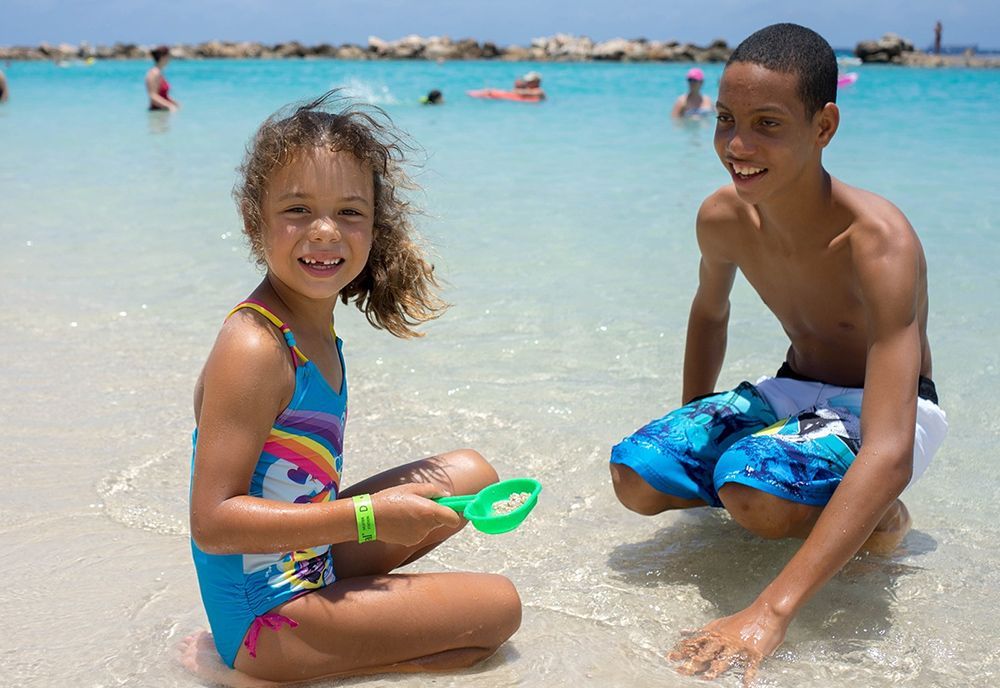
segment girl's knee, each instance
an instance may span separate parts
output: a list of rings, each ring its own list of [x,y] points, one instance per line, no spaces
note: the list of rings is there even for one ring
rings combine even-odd
[[[492,623],[484,625],[484,631],[493,635],[491,646],[497,647],[511,637],[519,629],[522,618],[522,601],[513,583],[507,578],[498,574],[483,574],[491,594],[490,599],[490,607],[493,618]]]
[[[488,485],[497,482],[499,478],[497,471],[478,451],[470,448],[464,448],[449,452],[442,457],[446,460],[447,471],[452,482],[457,486],[461,484],[472,486],[471,493]]]

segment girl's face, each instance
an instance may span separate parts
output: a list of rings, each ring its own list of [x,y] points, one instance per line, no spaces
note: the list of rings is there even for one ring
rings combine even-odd
[[[374,206],[374,183],[372,169],[351,153],[315,148],[301,151],[288,165],[273,171],[266,187],[262,206],[264,227],[262,234],[264,254],[269,273],[288,288],[308,298],[334,300],[338,293],[360,274],[366,264],[373,240]]]

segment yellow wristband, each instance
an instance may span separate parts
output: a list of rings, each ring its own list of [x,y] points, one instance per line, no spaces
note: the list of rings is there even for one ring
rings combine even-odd
[[[374,512],[371,497],[369,494],[358,495],[353,497],[353,502],[356,518],[359,543],[370,542],[376,540],[376,530]]]

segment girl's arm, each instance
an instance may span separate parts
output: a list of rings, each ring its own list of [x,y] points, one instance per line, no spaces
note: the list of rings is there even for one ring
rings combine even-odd
[[[226,322],[204,368],[202,393],[198,410],[198,433],[190,510],[191,536],[203,551],[219,554],[284,552],[357,539],[357,527],[353,506],[349,499],[315,504],[293,504],[246,495],[256,462],[274,421],[289,402],[294,388],[294,373],[287,348],[277,335],[252,315],[237,313]],[[458,525],[458,515],[424,497],[437,496],[437,490],[429,484],[398,486],[372,496],[379,540],[402,544],[417,543],[439,525]]]

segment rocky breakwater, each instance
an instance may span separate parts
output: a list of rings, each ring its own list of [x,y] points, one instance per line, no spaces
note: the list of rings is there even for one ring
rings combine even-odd
[[[210,41],[198,44],[178,44],[170,49],[176,59],[257,59],[324,58],[355,60],[494,60],[521,61],[602,61],[643,62],[648,61],[719,62],[727,60],[731,51],[724,40],[717,40],[706,46],[670,41],[616,38],[605,41],[594,41],[588,37],[559,34],[551,37],[536,38],[527,46],[500,46],[491,42],[478,42],[473,39],[453,40],[446,36],[423,37],[412,35],[391,41],[372,36],[365,46],[354,44],[333,45],[329,44],[305,45],[294,41],[272,45],[254,42]],[[71,44],[0,47],[0,60],[42,60],[65,61],[80,59],[148,59],[151,46],[121,43],[93,47],[86,43],[76,46]]]
[[[916,50],[912,42],[894,33],[888,33],[878,40],[867,40],[859,42],[855,48],[855,55],[865,63],[877,63],[924,67],[945,67],[954,66],[999,68],[1000,58],[993,56],[977,56],[971,50],[961,55],[936,55]]]

